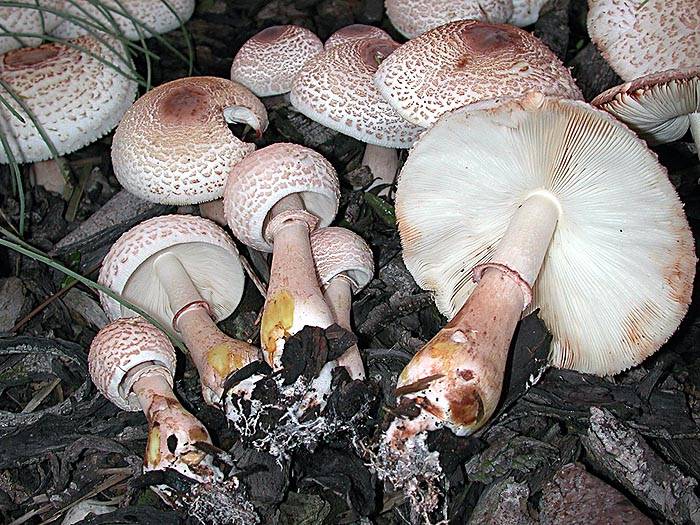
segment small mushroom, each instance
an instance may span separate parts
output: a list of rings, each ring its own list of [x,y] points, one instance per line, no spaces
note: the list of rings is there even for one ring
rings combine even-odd
[[[646,0],[642,1],[590,0],[587,18],[588,33],[604,58],[625,82],[671,69],[696,68],[700,66],[700,7],[697,0]]]
[[[403,45],[381,63],[374,77],[374,82],[382,96],[391,104],[404,119],[423,127],[429,127],[445,112],[486,100],[519,97],[532,90],[556,97],[578,99],[582,96],[569,71],[547,46],[531,34],[512,26],[467,20],[450,23],[429,31]]]
[[[148,439],[144,462],[144,471],[173,469],[192,479],[201,482],[217,482],[223,480],[223,475],[213,463],[210,456],[196,447],[197,442],[211,445],[211,440],[205,427],[179,403],[173,391],[173,380],[176,364],[176,356],[173,346],[164,334],[140,317],[116,320],[103,328],[96,336],[91,345],[88,358],[90,375],[99,391],[122,410],[133,411],[143,410],[148,422]]]
[[[42,127],[60,155],[72,152],[96,140],[109,132],[115,127],[135,98],[137,91],[137,83],[102,62],[107,61],[127,72],[132,66],[95,39],[85,35],[67,43],[50,43],[31,48],[16,49],[0,56],[0,78],[24,104]],[[51,151],[30,118],[10,93],[0,86],[0,97],[23,117],[24,123],[10,112],[4,104],[0,104],[0,120],[11,151],[17,161],[23,163],[42,161],[51,157]],[[0,163],[9,163],[7,152],[0,146]]]
[[[260,135],[266,129],[268,122],[266,110],[257,97],[242,85],[225,79],[204,76],[184,78],[166,83],[153,89],[137,100],[124,116],[115,133],[112,148],[112,157],[115,175],[124,188],[143,199],[163,204],[196,204],[217,199],[222,196],[225,181],[232,166],[256,148],[253,144],[243,142],[234,136],[228,128],[228,123],[246,123]]]
[[[608,112],[626,124],[651,144],[656,144],[672,142],[682,138],[690,128],[699,156],[700,154],[700,68],[692,68],[671,70],[643,77],[612,88],[597,96],[591,103]]]
[[[498,405],[510,340],[523,311],[537,310],[553,336],[550,353],[551,365],[599,375],[613,375],[639,363],[652,354],[673,334],[689,307],[696,264],[693,238],[681,203],[662,166],[641,140],[609,115],[582,102],[547,98],[533,92],[524,98],[480,111],[458,110],[440,119],[415,145],[399,177],[396,208],[405,264],[420,286],[433,292],[439,310],[452,320],[417,354],[400,375],[397,392],[400,402],[414,404],[421,412],[414,420],[396,419],[386,438],[396,446],[418,432],[445,426],[459,435],[469,435],[487,422]]]
[[[324,301],[317,279],[308,236],[318,227],[328,226],[338,212],[339,186],[337,176],[331,164],[320,154],[302,146],[286,143],[278,143],[256,151],[234,166],[227,180],[224,196],[224,212],[230,228],[239,241],[260,251],[273,253],[268,289],[261,324],[261,343],[266,361],[275,369],[280,368],[282,351],[286,339],[306,326],[326,327],[333,323],[332,313]]]
[[[244,85],[259,97],[265,97],[290,92],[293,78],[302,66],[312,57],[323,51],[323,45],[320,39],[311,31],[305,28],[293,25],[272,26],[259,32],[244,43],[234,58],[231,70],[231,79]]]
[[[311,236],[311,248],[319,280],[327,303],[333,314],[334,321],[343,328],[351,332],[351,307],[352,295],[357,293],[369,283],[374,272],[373,256],[369,247],[361,237],[349,230],[338,227],[327,227],[316,230]],[[357,345],[352,345],[338,360],[338,365],[346,367],[352,379],[364,379],[365,373],[361,356]]]
[[[381,28],[369,25],[361,24],[353,24],[344,27],[336,31],[327,38],[324,44],[324,50],[328,50],[339,45],[360,40],[373,39],[383,39],[393,41],[390,35]]]
[[[105,258],[97,281],[114,291],[153,316],[166,326],[172,326],[182,337],[199,372],[204,400],[210,404],[218,404],[221,400],[225,381],[231,373],[258,359],[258,350],[244,342],[233,339],[220,331],[214,322],[229,316],[236,308],[241,298],[245,279],[237,251],[230,237],[214,223],[201,217],[181,215],[164,215],[144,221],[121,236],[114,244]],[[105,294],[101,294],[101,304],[110,319],[136,315]]]
[[[367,143],[363,164],[369,166],[375,178],[375,184],[393,184],[398,165],[398,158],[395,148],[409,148],[422,129],[404,120],[382,97],[371,80],[380,64],[398,48],[399,44],[385,38],[372,38],[352,41],[331,48],[308,61],[295,77],[290,96],[291,103],[296,109],[308,117],[330,128]]]
[[[97,23],[102,24],[114,31],[113,26],[117,25],[119,31],[129,40],[137,40],[168,32],[176,29],[189,20],[195,9],[195,0],[103,0],[98,4],[90,0],[71,0],[65,2],[62,7],[66,14],[64,21],[50,32],[53,36],[64,39],[81,36],[95,30],[90,24],[80,25],[71,22],[71,17],[86,21],[93,25]],[[144,25],[136,26],[130,17]]]

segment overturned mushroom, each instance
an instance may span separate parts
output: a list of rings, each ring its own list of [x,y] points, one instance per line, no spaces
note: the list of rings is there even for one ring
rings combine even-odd
[[[344,228],[334,227],[317,229],[311,236],[311,247],[318,275],[326,302],[332,311],[335,322],[344,329],[351,331],[351,309],[352,295],[357,293],[369,283],[374,271],[372,252],[364,240],[356,234]],[[365,372],[358,346],[353,344],[338,360],[339,365],[347,369],[352,379],[364,379]]]
[[[234,167],[226,183],[224,198],[224,210],[229,227],[240,241],[258,250],[273,253],[269,284],[261,324],[261,343],[266,361],[274,368],[280,368],[285,339],[306,326],[326,327],[333,323],[333,317],[323,298],[316,276],[308,235],[317,228],[329,225],[337,211],[339,195],[338,179],[332,166],[322,155],[302,146],[286,143],[279,143],[264,148],[249,155]]]
[[[197,204],[222,197],[225,180],[232,166],[256,148],[253,144],[243,142],[234,136],[226,123],[246,123],[260,135],[266,128],[268,123],[266,110],[260,101],[245,87],[229,80],[212,77],[190,77],[169,82],[153,89],[137,100],[124,116],[114,135],[112,154],[115,174],[123,187],[132,193],[147,200],[164,204]]]
[[[148,438],[143,470],[160,470],[171,468],[199,482],[217,482],[223,480],[223,475],[213,464],[210,456],[197,448],[196,443],[212,444],[209,435],[205,427],[179,403],[173,391],[173,380],[176,364],[176,356],[173,346],[164,334],[140,317],[116,320],[105,327],[97,334],[91,345],[88,358],[90,374],[99,391],[121,409],[131,411],[143,410],[148,422]],[[167,487],[157,487],[162,490],[167,491]]]
[[[144,221],[127,232],[116,241],[105,258],[98,281],[151,314],[166,326],[172,326],[182,337],[199,372],[204,400],[211,404],[218,404],[221,400],[225,381],[230,374],[258,358],[259,351],[245,342],[233,339],[220,331],[214,322],[230,316],[241,299],[245,279],[236,248],[229,236],[212,222],[199,217],[182,215],[166,215]],[[112,319],[135,314],[105,294],[101,294],[101,301],[107,315]]]

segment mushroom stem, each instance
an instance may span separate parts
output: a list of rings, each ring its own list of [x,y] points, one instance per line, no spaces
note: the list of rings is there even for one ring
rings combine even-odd
[[[689,119],[691,135],[692,135],[696,148],[697,155],[700,159],[700,112],[695,112],[688,115]]]
[[[331,310],[335,321],[338,325],[347,330],[352,331],[350,318],[351,314],[352,286],[346,275],[341,274],[331,280],[325,290],[324,295],[326,302]],[[353,345],[342,355],[337,360],[339,365],[346,368],[352,379],[364,380],[365,376],[365,371],[361,356],[357,345]]]
[[[530,195],[514,214],[509,225],[490,262],[475,268],[474,273],[479,282],[471,295],[453,319],[424,347],[412,359],[400,375],[397,395],[412,398],[421,409],[421,414],[411,422],[398,421],[391,432],[392,443],[400,444],[401,440],[422,430],[432,430],[445,424],[458,435],[467,435],[477,430],[491,417],[497,406],[502,387],[504,371],[511,339],[523,310],[530,302],[532,285],[536,279],[555,230],[560,211],[559,202],[546,192],[537,192]]]
[[[160,282],[167,294],[171,308],[177,317],[173,319],[173,327],[180,333],[200,376],[203,396],[206,402],[214,405],[219,403],[223,394],[223,385],[230,374],[258,358],[258,352],[253,346],[230,337],[220,331],[211,317],[209,310],[210,306],[204,300],[193,283],[189,275],[175,254],[167,252],[157,257],[154,263],[154,268]]]
[[[261,342],[267,362],[275,369],[279,369],[281,365],[281,355],[286,338],[299,331],[305,326],[316,326],[324,328],[334,323],[333,316],[324,299],[319,285],[311,250],[309,236],[312,226],[309,222],[301,197],[297,193],[281,199],[272,209],[270,223],[267,230],[273,238],[273,253],[269,284],[261,324]],[[270,227],[275,218],[277,222]]]
[[[390,193],[398,168],[399,161],[398,156],[398,151],[393,148],[388,148],[367,143],[362,161],[362,165],[368,166],[375,179],[369,187],[369,189],[379,185],[389,185],[378,193],[381,195],[387,195]]]
[[[136,395],[147,419],[149,428],[146,454],[144,460],[145,470],[160,470],[172,468],[200,482],[213,481],[221,476],[220,472],[206,461],[206,454],[194,446],[197,442],[212,443],[205,427],[179,403],[163,373],[149,373],[141,376],[132,386],[132,390]]]

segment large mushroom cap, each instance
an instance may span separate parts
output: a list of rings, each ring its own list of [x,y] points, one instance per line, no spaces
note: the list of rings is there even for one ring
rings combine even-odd
[[[259,150],[249,155],[234,167],[226,183],[224,198],[224,212],[229,226],[237,238],[242,242],[261,251],[272,252],[271,240],[264,236],[267,216],[272,209],[283,197],[297,193],[301,196],[305,209],[319,218],[319,227],[328,226],[335,216],[339,201],[339,185],[336,173],[331,164],[320,154],[308,148],[299,145],[287,143],[277,143]]]
[[[168,32],[177,28],[192,16],[195,6],[195,0],[101,0],[99,5],[89,0],[73,0],[65,3],[63,10],[74,17],[85,20],[91,24],[97,23],[106,26],[111,32],[115,32],[114,23],[127,39],[134,40]],[[88,25],[73,24],[70,20],[66,20],[51,31],[52,35],[61,38],[73,38],[87,34],[92,27]],[[106,8],[114,22],[108,19],[102,11]]]
[[[509,25],[497,25],[470,20],[450,23],[432,30],[403,45],[382,62],[374,78],[375,84],[386,100],[407,120],[423,127],[429,127],[442,113],[483,100],[518,97],[531,90],[558,97],[580,99],[581,94],[568,70],[547,46],[528,32]]]
[[[354,24],[343,27],[329,36],[324,44],[324,49],[327,50],[342,44],[367,39],[383,39],[393,41],[390,35],[381,28],[374,26],[362,24]]]
[[[0,6],[0,21],[2,25],[3,33],[42,34],[44,30],[49,31],[55,27],[60,19],[47,12],[40,10],[42,6],[53,8],[58,7],[57,0],[15,0],[18,3],[27,4],[27,7],[13,6]],[[0,36],[0,53],[4,53],[10,50],[22,47],[37,46],[41,43],[41,37],[26,37]]]
[[[516,209],[533,193],[542,192],[557,200],[562,211],[543,265],[533,289],[532,309],[537,308],[553,336],[550,358],[553,365],[596,374],[614,374],[636,364],[656,351],[672,334],[688,309],[695,270],[694,242],[681,203],[662,166],[635,133],[605,113],[580,102],[533,96],[482,111],[458,110],[440,119],[415,145],[401,173],[397,192],[396,209],[406,265],[420,286],[434,292],[438,308],[449,317],[454,316],[474,289],[472,268],[490,260]]]
[[[343,274],[352,281],[353,293],[357,293],[371,281],[374,271],[373,255],[367,243],[358,235],[347,229],[339,227],[328,227],[315,230],[310,236],[311,248],[320,283],[325,288],[336,276]]]
[[[503,23],[509,20],[513,12],[512,0],[384,0],[387,14],[393,26],[406,38],[412,39],[427,31],[452,21],[469,19],[485,21],[495,23]]]
[[[587,22],[589,34],[605,59],[622,79],[627,81],[670,69],[696,67],[700,66],[700,7],[697,0],[589,0],[589,8]]]
[[[689,115],[700,112],[700,68],[687,68],[689,69],[667,71],[643,77],[608,90],[599,95],[591,103],[610,113],[626,124],[650,143],[668,143],[682,138],[688,130],[690,125]]]
[[[172,386],[176,365],[176,356],[174,348],[165,334],[140,317],[117,319],[104,327],[93,339],[88,356],[89,372],[94,383],[100,392],[121,409],[131,411],[141,410],[138,397],[130,390],[136,380],[145,373],[160,373]]]
[[[158,256],[166,252],[172,253],[177,257],[204,300],[208,303],[216,320],[221,320],[229,316],[236,308],[242,295],[245,279],[237,250],[232,240],[224,230],[211,221],[196,216],[180,215],[165,215],[144,221],[122,235],[114,244],[104,259],[97,281],[157,318],[164,326],[170,326],[174,315],[164,289],[155,272],[154,263]],[[110,319],[136,315],[130,310],[125,308],[113,299],[101,293],[100,297],[103,308]]]
[[[136,96],[137,84],[125,76],[132,67],[94,38],[85,36],[66,43],[52,43],[33,48],[22,48],[0,55],[0,77],[23,102],[41,125],[60,155],[74,151],[94,141],[114,128]],[[0,103],[0,121],[16,160],[20,162],[34,162],[51,158],[51,152],[30,118],[16,101],[4,88],[0,87],[0,97],[14,108],[23,118],[22,122]],[[8,159],[4,149],[0,147],[0,163],[7,163]],[[100,59],[121,68],[123,75],[104,63]]]
[[[292,80],[302,66],[312,57],[323,51],[323,45],[320,39],[311,31],[305,28],[293,25],[272,26],[261,31],[245,42],[234,58],[231,70],[231,79],[244,85],[257,95],[263,97],[286,93],[291,89]]]
[[[268,121],[265,107],[246,87],[228,80],[212,77],[189,77],[166,83],[146,93],[126,112],[114,135],[112,153],[115,175],[128,191],[144,199],[165,204],[196,204],[220,198],[230,167],[256,148],[253,144],[244,143],[233,135],[226,124],[232,122],[245,122],[260,133],[266,129]]]
[[[295,78],[289,98],[295,108],[308,117],[330,128],[367,143],[392,148],[409,148],[422,129],[404,120],[391,105],[384,100],[375,86],[372,79],[380,63],[399,47],[399,43],[384,39],[363,39],[336,46],[313,58],[304,65]]]

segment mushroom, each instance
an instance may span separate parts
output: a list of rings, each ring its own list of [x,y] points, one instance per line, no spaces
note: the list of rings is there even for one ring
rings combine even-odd
[[[107,61],[127,70],[133,67],[92,37],[84,36],[66,43],[53,43],[10,51],[0,57],[0,78],[24,104],[42,127],[60,155],[72,152],[98,139],[114,128],[136,96],[137,83],[102,63]],[[51,158],[51,151],[27,114],[10,93],[0,86],[0,97],[23,117],[24,123],[10,112],[4,104],[0,104],[0,122],[13,156],[19,162],[34,162]],[[0,163],[9,163],[7,152],[0,146]]]
[[[388,17],[394,27],[406,38],[412,39],[432,29],[452,21],[468,19],[481,20],[494,23],[502,23],[507,22],[513,13],[513,0],[385,0],[385,6]]]
[[[316,230],[311,236],[311,248],[318,276],[326,302],[330,308],[335,322],[344,329],[351,331],[351,305],[352,295],[357,293],[369,283],[374,272],[374,265],[371,249],[361,237],[349,230],[338,227],[327,227]],[[352,345],[338,360],[338,365],[346,367],[352,379],[365,379],[365,372],[361,356],[357,345]]]
[[[338,179],[332,165],[319,153],[299,145],[284,143],[278,143],[259,150],[249,155],[233,167],[226,183],[224,195],[224,211],[229,226],[236,237],[245,244],[260,251],[273,253],[267,294],[261,322],[261,343],[265,359],[275,370],[281,366],[281,356],[286,338],[307,326],[327,327],[334,322],[331,311],[324,301],[315,272],[310,245],[309,236],[316,228],[328,226],[337,212],[339,193]]]
[[[583,98],[568,70],[547,46],[530,33],[512,26],[467,20],[450,23],[429,31],[403,45],[382,62],[374,77],[374,82],[382,96],[391,104],[404,119],[423,127],[430,127],[443,113],[484,100],[518,97],[533,89],[544,94],[564,98],[578,99]]]
[[[339,45],[360,40],[371,39],[381,39],[393,41],[390,35],[381,28],[369,25],[361,24],[353,24],[344,27],[336,31],[327,38],[324,44],[324,50],[328,50]]]
[[[605,110],[626,124],[651,144],[668,143],[682,138],[690,128],[699,156],[700,154],[700,68],[677,69],[646,76],[610,89],[597,96],[592,102],[593,105]]]
[[[242,85],[225,79],[204,76],[179,79],[159,86],[139,98],[125,114],[114,135],[112,157],[115,174],[124,188],[143,199],[163,204],[197,204],[222,197],[225,180],[232,166],[256,148],[253,144],[242,142],[230,132],[227,123],[239,122],[249,124],[260,135],[266,128],[268,123],[266,110],[258,98]]]
[[[176,29],[190,19],[194,11],[196,0],[101,0],[98,4],[90,0],[71,0],[65,2],[63,9],[68,16],[74,17],[93,25],[98,24],[111,28],[116,24],[120,32],[129,40],[138,40],[143,37],[147,38],[157,34],[165,33]],[[50,32],[53,36],[64,39],[73,38],[87,34],[91,29],[88,24],[82,25],[76,24],[67,19]],[[141,24],[134,24],[132,18]]]
[[[461,109],[443,117],[417,141],[399,176],[396,207],[405,264],[420,286],[433,292],[438,309],[452,320],[414,356],[398,378],[399,404],[414,405],[420,413],[412,420],[397,418],[386,436],[392,448],[402,448],[410,435],[444,426],[463,436],[483,427],[498,406],[510,340],[523,311],[537,310],[553,336],[550,353],[551,365],[599,375],[613,375],[638,364],[656,351],[673,333],[689,308],[696,263],[693,238],[681,203],[663,168],[641,140],[609,115],[582,102],[549,98],[532,92],[524,98],[477,111]]]
[[[181,335],[199,372],[204,400],[210,404],[218,404],[222,399],[224,382],[231,373],[258,359],[258,350],[247,343],[233,339],[220,331],[214,322],[229,316],[236,308],[241,298],[245,279],[237,251],[230,237],[214,223],[201,217],[181,215],[164,215],[144,221],[122,235],[113,245],[105,258],[97,281],[114,291]],[[133,316],[133,312],[102,292],[100,296],[103,308],[110,319]]]
[[[49,31],[57,25],[60,19],[42,10],[41,6],[54,7],[55,0],[51,1],[43,0],[17,0],[16,3],[26,4],[28,7],[16,6],[12,7],[6,6],[0,6],[0,17],[3,33],[36,34],[36,37],[18,36],[0,36],[0,53],[4,53],[10,50],[22,47],[40,46],[42,40],[40,36],[45,30]]]
[[[89,371],[93,381],[100,392],[122,410],[133,411],[143,410],[148,422],[148,439],[144,462],[144,471],[173,469],[190,478],[200,482],[220,482],[224,476],[213,463],[210,456],[197,447],[197,443],[211,444],[211,440],[205,427],[179,403],[173,391],[173,381],[176,365],[176,356],[173,346],[165,335],[142,318],[119,319],[105,326],[92,341],[88,357]]]
[[[290,96],[291,103],[296,109],[308,117],[330,128],[367,143],[363,163],[371,169],[377,184],[393,184],[398,164],[398,158],[395,148],[409,148],[422,129],[403,119],[382,97],[371,80],[380,63],[399,47],[399,43],[383,38],[372,38],[353,41],[333,47],[308,61],[295,77]]]
[[[605,59],[625,82],[671,69],[696,68],[700,66],[700,10],[697,0],[647,0],[643,1],[589,0],[587,23],[589,35]]]
[[[293,25],[271,26],[259,32],[244,43],[234,58],[231,70],[231,79],[244,85],[258,96],[263,97],[287,93],[291,88],[293,78],[306,61],[324,50],[320,39],[311,31],[305,28]]]

